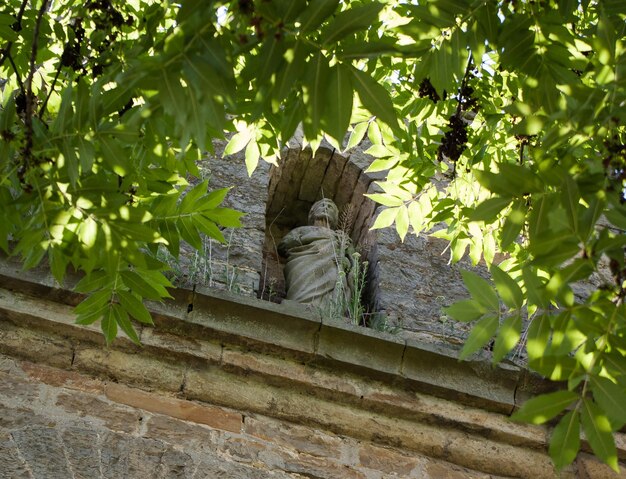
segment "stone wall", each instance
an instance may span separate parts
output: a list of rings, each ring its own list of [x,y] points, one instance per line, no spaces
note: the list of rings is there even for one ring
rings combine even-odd
[[[495,476],[470,470],[444,461],[407,453],[395,447],[385,447],[260,415],[183,400],[171,395],[153,393],[63,370],[0,355],[0,476],[8,478],[76,479],[121,478],[259,479],[316,478],[377,479],[398,477],[430,479],[455,478],[487,479]]]
[[[307,222],[308,211],[313,202],[324,197],[333,199],[341,210],[350,212],[345,226],[364,261],[368,262],[368,281],[365,298],[370,310],[380,312],[381,323],[386,330],[394,330],[403,337],[457,346],[467,334],[467,325],[449,321],[442,312],[442,308],[467,295],[460,276],[458,264],[450,267],[444,241],[424,236],[419,238],[409,234],[403,243],[392,228],[375,231],[369,229],[381,208],[362,195],[379,191],[376,181],[382,179],[383,174],[365,172],[373,158],[363,153],[366,145],[341,153],[324,143],[315,154],[294,139],[285,150],[278,167],[262,162],[252,176],[248,177],[244,163],[243,152],[222,158],[225,142],[214,142],[215,154],[200,163],[200,168],[212,188],[233,187],[224,204],[245,212],[242,228],[225,230],[226,246],[206,238],[204,259],[188,250],[179,264],[180,285],[202,291],[206,288],[226,289],[232,292],[279,302],[284,295],[283,259],[277,253],[276,246],[288,231]],[[465,262],[460,267],[469,267]]]
[[[122,336],[107,348],[97,325],[76,326],[71,309],[82,297],[56,286],[48,271],[22,272],[18,265],[0,261],[0,476],[45,478],[94,477],[167,478],[171,477],[286,478],[332,479],[336,478],[387,479],[395,477],[446,478],[557,478],[547,453],[547,440],[554,423],[540,427],[509,422],[508,415],[532,394],[554,388],[515,365],[504,364],[494,368],[485,358],[462,362],[448,349],[304,314],[300,309],[222,292],[173,291],[175,299],[162,304],[149,304],[157,327],[139,326],[142,348]],[[589,446],[584,442],[581,457],[557,477],[606,479],[626,476],[613,474],[589,455]],[[622,468],[626,459],[626,435],[617,433],[616,441]]]

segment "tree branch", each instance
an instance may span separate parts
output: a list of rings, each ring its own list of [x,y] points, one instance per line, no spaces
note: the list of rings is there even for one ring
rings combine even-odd
[[[59,65],[52,83],[51,84],[50,89],[39,111],[38,116],[40,118],[42,118],[47,106],[47,104],[53,92],[58,78],[60,73],[63,66],[62,62],[59,62]]]
[[[26,168],[30,165],[32,157],[33,137],[33,127],[32,123],[33,117],[33,107],[34,97],[32,91],[32,86],[35,70],[35,66],[38,48],[39,32],[43,16],[48,6],[48,0],[43,0],[42,4],[38,12],[33,35],[33,40],[28,74],[25,85],[26,100],[25,117],[25,143],[23,153]]]
[[[22,0],[16,19],[15,25],[16,25],[15,31],[21,31],[21,23],[25,9],[27,5],[29,0]],[[13,62],[10,57],[10,52],[13,42],[9,41],[6,46],[1,52],[3,56],[0,56],[0,68],[4,64],[5,60],[9,59],[9,60],[13,65]]]
[[[10,52],[7,52],[6,57],[9,61],[16,75],[16,77],[20,91],[25,97],[26,94],[25,87],[15,63]]]

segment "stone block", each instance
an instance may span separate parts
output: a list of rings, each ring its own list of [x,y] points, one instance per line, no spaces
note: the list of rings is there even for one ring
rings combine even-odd
[[[361,171],[358,166],[348,160],[343,170],[341,178],[339,182],[337,193],[334,199],[335,202],[340,209],[350,202],[355,188],[357,184]]]
[[[159,458],[160,462],[158,470],[158,477],[163,478],[170,478],[174,479],[179,478],[191,478],[196,468],[195,462],[190,455],[176,449],[169,447]]]
[[[368,443],[361,443],[359,446],[359,462],[361,466],[388,474],[394,474],[400,477],[410,477],[414,471],[427,461],[422,457],[418,455],[406,455],[390,448],[385,448]]]
[[[139,411],[129,408],[111,403],[90,395],[75,391],[61,392],[57,395],[56,405],[64,409],[70,414],[82,417],[94,418],[102,422],[105,427],[111,430],[120,432],[131,433],[135,432],[140,424],[142,415]]]
[[[290,349],[296,352],[312,353],[314,351],[316,336],[320,326],[319,321],[301,313],[298,308],[290,308],[285,305],[279,305],[255,299],[241,297],[233,294],[212,292],[207,291],[206,294],[195,294],[193,310],[189,315],[189,320],[210,330],[217,331],[227,335],[236,335],[240,338],[248,338],[254,342],[266,344],[270,348],[274,346]]]
[[[147,386],[166,391],[178,391],[183,383],[185,371],[185,366],[181,364],[175,364],[163,361],[151,356],[130,354],[114,350],[105,350],[78,345],[75,355],[73,367],[79,370],[123,381],[135,385]]]
[[[24,403],[27,405],[36,400],[41,395],[41,389],[40,385],[33,381],[10,374],[2,372],[0,372],[0,396],[4,396],[6,398],[19,399],[20,403]]]
[[[324,433],[312,428],[287,423],[273,419],[261,416],[250,416],[245,419],[244,433],[256,437],[275,445],[288,448],[311,455],[337,460],[342,457],[342,449],[345,440],[336,436]]]
[[[263,469],[261,464],[248,465],[244,464],[240,464],[227,457],[219,457],[214,458],[203,458],[203,460],[199,465],[192,479],[253,479],[295,479],[294,476],[286,474],[283,472],[274,470],[270,471]]]
[[[221,433],[206,426],[187,422],[166,416],[160,415],[154,415],[145,419],[145,431],[142,436],[151,439],[164,441],[186,449],[203,449],[208,451],[214,450],[222,439]]]
[[[17,446],[9,433],[0,433],[0,469],[2,475],[7,478],[16,479],[32,479],[33,476],[28,466],[20,455]]]
[[[446,391],[446,398],[453,399],[461,399],[496,411],[509,412],[515,404],[514,394],[520,375],[520,369],[515,366],[500,365],[494,369],[486,358],[472,361],[459,361],[457,356],[444,347],[407,340],[407,347],[404,355],[401,374],[405,377],[423,384],[422,392],[437,392]]]
[[[51,367],[43,364],[37,364],[29,362],[23,362],[21,366],[23,370],[32,380],[41,382],[48,385],[56,387],[61,387],[99,394],[104,394],[104,386],[102,382],[98,381],[74,371],[69,371]]]
[[[330,459],[313,456],[301,453],[292,458],[285,458],[284,466],[284,470],[290,473],[301,474],[305,474],[316,478],[325,479],[335,479],[339,477],[343,479],[368,479],[364,473],[348,465],[343,464],[339,464]]]
[[[214,428],[239,433],[242,427],[243,421],[241,414],[226,410],[221,408],[203,405],[189,401],[146,392],[135,388],[130,388],[119,384],[109,383],[106,387],[106,395],[109,400],[148,411],[169,416],[191,422],[207,425]]]
[[[320,147],[312,157],[309,162],[300,187],[298,198],[305,201],[314,202],[322,198],[321,188],[320,188],[333,154],[333,150]]]
[[[321,193],[323,197],[334,199],[338,191],[338,186],[342,176],[347,160],[346,158],[335,151],[330,159],[329,163],[324,175],[321,185]]]
[[[4,354],[34,361],[40,361],[50,365],[65,368],[69,368],[72,362],[73,350],[71,342],[67,339],[59,338],[33,330],[20,328],[9,322],[0,318],[0,352]]]
[[[105,479],[116,479],[128,477],[128,456],[133,447],[132,440],[129,436],[123,434],[110,432],[106,432],[101,436],[100,447],[100,457],[102,474]]]
[[[31,407],[24,407],[15,403],[20,401],[11,401],[10,399],[6,401],[0,401],[0,430],[14,430],[37,426],[45,426],[52,427],[57,423],[42,415],[36,414]]]
[[[12,437],[18,447],[20,455],[24,460],[35,478],[61,478],[72,477],[67,458],[65,456],[61,440],[57,430],[47,427],[28,427],[11,432]]]
[[[364,202],[369,200],[364,195],[368,190],[371,183],[371,179],[363,171],[359,176],[358,180],[354,187],[352,195],[349,201],[355,207],[357,211],[361,209]]]
[[[172,330],[165,329],[159,323],[153,328],[145,328],[142,335],[141,340],[145,349],[151,352],[154,356],[158,356],[166,351],[169,356],[173,353],[177,353],[181,356],[204,362],[218,363],[221,359],[222,347],[217,341],[211,341],[199,340],[195,338],[192,331],[187,331],[188,335],[177,334],[173,334]],[[183,322],[181,326],[186,326]]]
[[[349,368],[355,368],[368,371],[368,373],[399,374],[402,367],[402,359],[405,346],[404,340],[393,335],[374,331],[362,327],[350,325],[339,321],[323,319],[318,341],[317,352],[321,357],[339,361],[343,363]]]
[[[146,478],[159,477],[156,475],[160,472],[161,460],[168,448],[163,442],[144,438],[132,439],[132,447],[131,447],[128,454],[128,477]]]
[[[99,441],[98,433],[92,429],[88,429],[83,427],[72,426],[65,429],[61,434],[66,453],[74,478],[88,479],[96,477],[100,477],[100,463],[98,443]]]

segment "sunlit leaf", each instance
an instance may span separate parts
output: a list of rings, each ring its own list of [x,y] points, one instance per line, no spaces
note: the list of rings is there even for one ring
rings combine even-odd
[[[467,322],[475,320],[479,318],[486,313],[488,310],[478,302],[474,300],[462,300],[453,304],[444,310],[447,315],[458,321]]]
[[[513,315],[505,319],[500,326],[494,345],[493,352],[493,362],[499,362],[518,344],[521,334],[522,321],[520,315]]]
[[[553,418],[574,402],[579,397],[576,393],[569,391],[558,391],[553,393],[543,394],[525,402],[522,407],[511,416],[513,420],[535,424],[542,424]]]
[[[123,308],[138,321],[145,324],[153,325],[153,323],[151,315],[141,300],[131,293],[126,291],[118,290],[116,293]]]
[[[362,5],[358,5],[337,14],[321,33],[321,43],[326,44],[335,42],[347,35],[358,30],[373,24],[377,18],[384,5],[381,3],[373,2]]]
[[[588,442],[595,454],[617,472],[619,471],[616,448],[609,419],[602,412],[595,403],[588,399],[583,399],[581,410],[581,420],[584,432]]]
[[[336,9],[339,3],[339,0],[313,0],[308,6],[300,15],[298,19],[300,23],[300,31],[305,32],[318,28],[319,24],[331,15]]]
[[[359,70],[353,69],[353,83],[358,94],[364,106],[373,114],[392,127],[397,127],[397,120],[392,101],[390,96],[387,90],[375,81],[366,73]]]
[[[398,215],[399,211],[399,206],[394,208],[388,208],[381,210],[371,228],[373,230],[388,227],[392,225]]]
[[[492,311],[499,311],[499,300],[495,291],[492,287],[486,280],[475,273],[463,269],[461,272],[465,285],[473,298],[475,299],[485,307]]]
[[[571,411],[564,415],[555,428],[550,439],[549,453],[557,469],[561,469],[573,462],[580,448],[580,424],[578,411]]]
[[[523,299],[522,290],[514,279],[495,265],[493,265],[490,271],[492,275],[498,293],[503,302],[510,308],[520,309],[522,307]]]
[[[462,349],[459,355],[459,359],[465,359],[486,345],[495,334],[498,327],[498,316],[489,316],[480,320],[475,324]]]

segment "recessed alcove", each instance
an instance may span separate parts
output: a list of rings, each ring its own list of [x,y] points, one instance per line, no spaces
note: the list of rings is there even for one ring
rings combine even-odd
[[[308,214],[313,203],[323,198],[333,199],[340,211],[340,227],[350,235],[355,248],[361,255],[361,260],[369,262],[364,302],[370,311],[377,311],[376,267],[378,262],[375,232],[370,230],[377,204],[363,195],[376,186],[371,183],[376,179],[364,172],[368,162],[364,154],[343,155],[331,147],[320,147],[314,154],[310,148],[298,148],[285,149],[279,166],[270,168],[266,213],[265,243],[263,249],[263,262],[259,292],[259,296],[272,301],[279,301],[285,294],[283,270],[283,260],[278,253],[277,246],[285,235],[295,227],[307,224]]]

